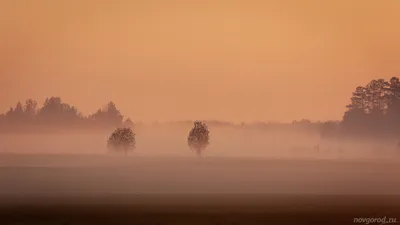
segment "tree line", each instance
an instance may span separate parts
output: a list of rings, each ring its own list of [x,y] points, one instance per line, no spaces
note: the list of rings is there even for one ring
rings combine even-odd
[[[375,79],[363,86],[356,87],[350,98],[350,104],[347,105],[342,120],[338,121],[313,122],[305,119],[298,121],[294,121],[290,124],[256,122],[258,123],[244,123],[237,125],[230,123],[218,121],[206,121],[209,126],[218,126],[231,127],[243,129],[249,128],[263,130],[297,130],[300,132],[315,132],[320,134],[322,138],[369,137],[393,137],[397,138],[400,134],[400,80],[396,76],[387,81],[383,79]],[[53,127],[66,128],[105,128],[132,127],[133,123],[131,119],[124,117],[113,102],[109,102],[105,107],[99,109],[93,114],[86,116],[82,115],[76,107],[64,102],[58,96],[45,99],[43,106],[39,107],[36,101],[31,99],[26,100],[24,104],[18,102],[15,107],[11,107],[8,111],[0,115],[0,130],[7,131],[15,129],[28,128],[32,128],[36,131],[39,128]],[[175,122],[175,124],[192,123],[191,121]]]
[[[94,113],[85,117],[76,107],[62,101],[60,97],[49,97],[51,98],[46,98],[42,106],[38,107],[37,101],[30,99],[26,100],[24,103],[18,102],[15,107],[10,107],[8,111],[0,115],[0,129],[4,131],[30,129],[38,130],[42,129],[51,128],[111,128],[124,126],[127,127],[131,127],[134,123],[128,118],[124,120],[124,117],[113,102],[109,102],[105,107],[99,109]]]

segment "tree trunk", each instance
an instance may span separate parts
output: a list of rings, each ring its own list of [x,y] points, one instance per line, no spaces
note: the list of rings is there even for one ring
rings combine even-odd
[[[202,157],[202,149],[196,149],[196,153],[198,157]]]

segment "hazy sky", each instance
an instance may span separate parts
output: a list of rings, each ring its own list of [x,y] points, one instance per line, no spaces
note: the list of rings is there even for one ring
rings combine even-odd
[[[131,117],[136,121],[163,121],[187,119],[215,119],[233,121],[290,121],[294,119],[309,118],[313,120],[340,119],[355,87],[366,83],[373,78],[387,78],[400,75],[400,0],[272,0],[214,1],[113,0],[0,0],[0,111],[4,111],[19,100],[33,98],[42,103],[45,96],[60,96],[63,100],[76,106],[85,114],[91,113],[112,99],[125,115]]]

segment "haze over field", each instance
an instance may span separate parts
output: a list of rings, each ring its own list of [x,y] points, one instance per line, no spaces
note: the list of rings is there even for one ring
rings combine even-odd
[[[341,159],[365,159],[382,161],[400,161],[395,139],[381,140],[351,140],[329,140],[321,139],[318,133],[312,133],[288,131],[267,131],[251,129],[211,127],[211,136],[210,145],[204,152],[204,157],[225,157],[276,158]],[[66,155],[70,154],[79,155],[102,155],[109,154],[106,145],[106,141],[111,132],[103,131],[74,131],[76,132],[48,133],[1,134],[0,139],[0,153],[17,154],[49,154]],[[195,157],[194,153],[188,148],[187,137],[190,126],[176,126],[164,124],[155,126],[149,125],[135,128],[137,148],[130,154],[135,157],[145,156],[176,157]],[[318,144],[319,149],[315,149]]]

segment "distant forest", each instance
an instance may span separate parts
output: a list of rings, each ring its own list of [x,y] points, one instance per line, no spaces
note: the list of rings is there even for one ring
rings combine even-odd
[[[124,117],[113,102],[109,102],[105,107],[99,109],[94,113],[88,116],[82,115],[76,107],[62,101],[60,97],[53,97],[49,98],[46,98],[42,107],[38,107],[37,101],[30,99],[26,100],[24,103],[18,102],[15,107],[11,107],[7,112],[0,115],[0,130],[5,131],[35,131],[61,129],[107,129],[124,126],[125,127],[132,127],[133,123],[131,119],[128,118],[124,120]]]
[[[263,123],[263,122],[247,124],[243,123],[239,125],[218,121],[206,121],[209,126],[226,126],[238,128],[248,128],[264,130],[281,129],[298,130],[312,132],[318,132],[322,138],[369,137],[382,138],[380,137],[397,138],[400,134],[400,80],[396,76],[387,81],[383,79],[372,80],[364,86],[357,87],[350,97],[350,104],[346,106],[347,110],[344,113],[343,119],[339,121],[312,122],[309,120],[294,121],[290,124],[272,123]],[[118,127],[134,127],[134,124],[131,119],[124,117],[113,102],[109,102],[105,107],[99,109],[93,114],[86,116],[82,115],[76,107],[64,102],[58,97],[46,98],[43,106],[39,107],[37,101],[30,99],[26,100],[24,103],[18,102],[15,107],[11,107],[8,111],[0,115],[0,131],[4,132],[13,131],[28,131],[78,129],[112,129]],[[176,122],[173,124],[188,124],[192,121],[186,121],[184,122]]]

